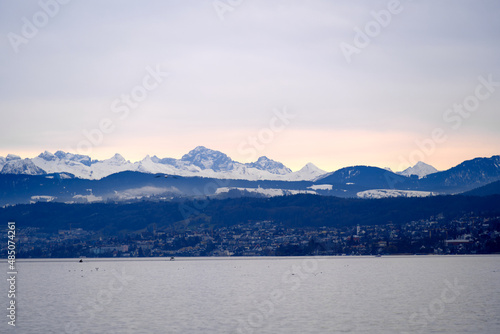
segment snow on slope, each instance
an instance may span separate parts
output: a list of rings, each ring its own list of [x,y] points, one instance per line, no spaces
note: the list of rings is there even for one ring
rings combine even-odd
[[[432,166],[420,161],[412,167],[410,167],[401,172],[396,173],[405,176],[416,175],[420,178],[424,177],[424,176],[438,172],[438,170]]]
[[[115,191],[114,198],[121,200],[138,199],[145,197],[153,196],[168,193],[182,193],[175,187],[159,187],[145,186],[138,188],[134,188],[121,191]]]
[[[209,149],[202,146],[199,146],[183,156],[180,160],[183,162],[187,162],[188,164],[196,166],[203,170],[210,169],[217,172],[220,171],[231,171],[234,167],[234,161],[225,154],[221,152]]]
[[[31,159],[34,164],[48,173],[61,173],[66,172],[74,175],[79,178],[83,178],[87,179],[91,178],[92,172],[91,167],[84,164],[78,160],[74,159],[74,155],[69,154],[68,156],[59,154],[58,156],[57,153],[64,153],[59,151],[54,155],[49,152],[45,151],[45,152],[36,157]]]
[[[19,157],[13,159],[11,154],[6,158],[7,162],[3,166],[0,173],[5,174],[21,174],[38,175],[42,175],[47,172],[37,166],[29,159],[22,159]]]
[[[217,195],[229,192],[231,190],[248,191],[246,192],[263,195],[269,197],[289,195],[304,194],[318,194],[314,191],[310,190],[288,190],[284,189],[266,188],[251,188],[229,187],[221,187],[216,190],[215,194]]]
[[[90,203],[99,202],[103,201],[103,198],[99,196],[96,196],[92,194],[88,194],[90,195],[77,195],[73,196],[74,202],[81,203]]]
[[[421,197],[434,196],[435,194],[431,192],[421,191],[407,191],[403,190],[385,189],[374,189],[372,190],[368,190],[357,193],[357,197],[367,199],[375,199],[393,197]]]
[[[260,156],[257,161],[253,163],[249,163],[245,164],[246,166],[250,168],[254,168],[260,170],[267,171],[273,174],[285,175],[291,173],[292,171],[281,163],[268,158],[265,156]]]
[[[290,181],[309,180],[313,180],[320,177],[321,176],[327,174],[327,172],[323,170],[322,170],[313,164],[311,163],[307,163],[303,168],[296,172],[293,172],[287,175],[286,179]]]
[[[112,158],[100,161],[91,161],[89,157],[70,154],[64,155],[59,154],[58,156],[46,151],[45,152],[36,157],[31,160],[34,164],[48,173],[61,173],[66,172],[75,175],[75,177],[87,179],[100,179],[114,173],[131,170],[137,170],[137,166],[129,161],[126,161],[120,154],[115,154]],[[89,165],[84,164],[89,162]]]
[[[15,160],[21,160],[21,157],[17,155],[13,154],[8,154],[6,158],[5,157],[6,162],[12,161]]]
[[[91,165],[91,178],[96,179],[100,179],[109,175],[112,174],[125,171],[133,171],[137,170],[137,165],[126,160],[119,154],[115,154],[112,158],[96,162]]]
[[[144,159],[138,162],[136,162],[137,167],[137,171],[145,173],[155,173],[174,174],[177,170],[176,168],[170,165],[158,163],[158,158],[155,157],[151,158],[148,154]]]
[[[317,185],[313,185],[309,187],[308,188],[308,189],[317,190],[332,190],[333,186],[334,185],[328,184],[321,184]]]
[[[34,195],[36,196],[31,196],[31,198],[30,203],[41,202],[51,202],[55,200],[57,198],[53,196],[43,195]]]

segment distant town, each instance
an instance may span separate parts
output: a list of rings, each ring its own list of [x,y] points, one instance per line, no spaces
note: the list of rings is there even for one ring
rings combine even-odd
[[[293,256],[316,255],[383,255],[406,254],[481,254],[500,253],[500,217],[466,217],[448,222],[436,216],[426,220],[413,221],[405,224],[390,224],[373,226],[359,225],[352,227],[291,228],[272,221],[249,221],[248,223],[219,228],[191,227],[181,230],[156,230],[155,223],[147,230],[115,236],[105,236],[101,233],[78,228],[63,230],[51,234],[42,232],[37,228],[28,227],[17,230],[17,258],[67,258],[90,257],[163,257],[236,256]],[[7,249],[3,248],[2,255],[7,255]]]

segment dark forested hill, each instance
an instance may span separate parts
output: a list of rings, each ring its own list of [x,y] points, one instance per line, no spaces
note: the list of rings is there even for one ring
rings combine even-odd
[[[472,190],[464,193],[463,195],[472,196],[488,196],[493,195],[500,194],[500,181],[496,181],[481,187]]]
[[[29,205],[18,205],[0,209],[0,220],[6,222],[10,220],[16,221],[18,228],[29,227],[38,227],[43,230],[54,231],[64,229],[80,227],[88,230],[101,231],[107,234],[114,234],[123,231],[138,231],[154,224],[160,229],[189,225],[224,226],[255,220],[272,220],[290,226],[304,227],[333,226],[342,226],[360,224],[366,225],[385,224],[391,222],[397,224],[439,215],[447,219],[459,218],[465,214],[484,215],[500,215],[500,195],[485,197],[455,196],[439,196],[423,198],[394,198],[367,200],[359,199],[349,199],[311,195],[296,195],[270,198],[239,198],[220,200],[209,199],[162,202],[151,202],[147,201],[128,204],[106,204],[102,203],[90,204],[38,203]]]

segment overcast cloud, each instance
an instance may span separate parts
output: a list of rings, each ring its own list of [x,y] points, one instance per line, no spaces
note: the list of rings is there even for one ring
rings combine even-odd
[[[55,0],[36,1],[0,1],[0,157],[12,152],[30,158],[46,150],[77,151],[83,141],[88,141],[83,132],[97,130],[103,119],[111,121],[113,129],[103,134],[102,141],[83,152],[100,159],[109,158],[116,152],[133,161],[142,159],[146,154],[178,158],[199,144],[222,151],[237,161],[248,162],[264,154],[296,170],[310,161],[327,171],[353,164],[363,164],[402,169],[405,162],[418,157],[440,169],[446,169],[466,159],[500,154],[500,86],[482,87],[481,92],[490,92],[466,117],[453,113],[444,118],[447,109],[473,95],[482,77],[500,83],[500,2],[493,1],[402,1],[396,6],[394,1],[269,1],[263,0],[221,1],[72,1],[54,6]],[[340,45],[355,45],[356,27],[364,31],[366,24],[375,21],[373,13],[398,8],[384,28],[381,24],[368,45],[346,58]],[[125,112],[114,112],[113,102],[142,85],[146,77],[159,69],[161,74],[157,83],[150,77],[146,83],[155,86],[136,107]],[[270,127],[276,111],[285,109],[294,116],[264,143],[260,142],[257,156],[249,154],[248,138],[257,136]],[[446,139],[438,141],[431,138],[434,129],[441,129]],[[33,24],[39,31],[26,38],[26,22]],[[417,144],[430,142],[427,152]]]

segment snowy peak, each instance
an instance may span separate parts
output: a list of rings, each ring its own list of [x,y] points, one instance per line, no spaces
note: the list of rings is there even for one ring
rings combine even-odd
[[[123,156],[117,153],[111,158],[104,161],[106,161],[117,164],[122,164],[127,162]]]
[[[430,174],[432,174],[438,172],[438,170],[432,166],[425,163],[421,161],[419,161],[412,167],[410,167],[401,172],[398,172],[399,175],[409,176],[414,175],[419,176],[417,177],[422,178]]]
[[[220,171],[231,171],[234,167],[234,161],[225,154],[221,152],[209,149],[202,146],[199,146],[194,149],[188,153],[184,155],[181,159],[182,162],[191,164],[197,166],[203,170],[207,169],[211,169],[217,172]]]
[[[153,162],[152,157],[151,159],[150,155],[146,155],[144,159],[142,160],[141,161],[141,162],[148,163]]]
[[[157,163],[163,164],[166,165],[170,165],[175,166],[177,164],[177,160],[173,158],[161,158],[163,159],[159,159]]]
[[[91,178],[98,179],[105,177],[112,174],[124,171],[133,171],[137,170],[137,164],[134,164],[124,159],[124,157],[117,153],[112,158],[96,162],[93,162],[91,166],[90,173]]]
[[[253,163],[249,163],[245,164],[246,167],[253,168],[270,172],[270,173],[275,174],[283,175],[291,173],[291,170],[285,166],[281,163],[268,158],[265,156],[260,156],[257,161]]]
[[[136,170],[140,172],[147,173],[157,173],[174,174],[173,171],[173,167],[166,164],[164,164],[160,163],[160,159],[156,156],[150,157],[148,154],[144,159],[138,162],[134,163],[134,166],[136,166]]]
[[[314,180],[318,178],[323,175],[327,174],[327,172],[319,168],[313,164],[308,162],[305,166],[298,171],[291,174],[290,177],[291,180]]]
[[[48,173],[68,173],[80,178],[92,178],[90,169],[91,161],[90,157],[86,156],[76,155],[59,151],[54,154],[47,151],[30,160],[38,167]]]
[[[317,166],[312,163],[307,163],[303,168],[298,171],[299,172],[307,172],[311,173],[311,172],[324,174],[327,173],[327,172],[317,167]]]
[[[38,167],[29,159],[12,159],[7,161],[0,172],[2,174],[17,174],[38,175],[42,175],[47,173],[44,170]]]
[[[21,157],[17,155],[12,154],[8,154],[6,158],[6,160],[7,162],[17,160],[21,160]]]
[[[54,155],[59,159],[65,161],[71,161],[80,163],[84,165],[89,166],[93,163],[91,162],[98,162],[96,161],[92,161],[90,157],[89,156],[76,154],[68,153],[61,151],[57,151]]]
[[[53,154],[47,151],[41,153],[38,157],[44,160],[49,161],[53,161],[57,159],[57,157]]]

